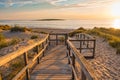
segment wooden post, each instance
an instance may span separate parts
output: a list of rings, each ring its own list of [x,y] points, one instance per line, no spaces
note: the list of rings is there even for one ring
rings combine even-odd
[[[27,52],[25,52],[24,55],[25,66],[29,65],[28,64],[28,59]],[[26,80],[30,80],[30,78],[29,69],[26,69]]]
[[[87,49],[89,46],[89,41],[87,41]],[[89,40],[89,37],[86,38]]]
[[[44,49],[44,41],[42,44],[42,49]],[[43,52],[43,58],[44,56],[44,50]]]
[[[68,47],[68,64],[70,64],[70,59],[69,61],[70,53],[70,47]]]
[[[83,36],[84,41],[85,39],[85,35],[84,33]],[[83,45],[85,45],[85,41],[84,42],[83,40]]]
[[[39,54],[39,49],[40,51],[39,46],[39,45],[35,48],[37,48],[37,54]],[[38,65],[40,63],[40,59],[38,55],[37,61]]]
[[[56,45],[58,45],[58,35],[56,33]]]
[[[49,47],[50,45],[50,33],[48,38],[49,42]]]
[[[2,80],[2,76],[0,72],[0,80]]]
[[[94,40],[94,44],[93,53],[93,59],[95,54],[95,53],[96,41],[97,40]]]
[[[75,57],[73,53],[72,54],[72,65],[75,70]],[[76,79],[75,78],[73,70],[72,73],[72,80]]]
[[[81,70],[81,80],[86,80],[86,77],[82,69]]]
[[[67,45],[68,34],[66,34],[65,37],[65,45]]]
[[[79,50],[81,54],[81,52],[82,48],[81,50],[82,46],[82,41],[80,39],[80,45]]]
[[[46,44],[49,44],[48,43],[48,39],[46,39]],[[48,50],[48,45],[47,45],[46,50]]]

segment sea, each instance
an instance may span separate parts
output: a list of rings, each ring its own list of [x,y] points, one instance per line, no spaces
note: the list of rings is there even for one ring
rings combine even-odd
[[[113,26],[118,24],[115,24],[114,20],[64,20],[50,21],[40,21],[26,20],[0,20],[0,25],[8,25],[13,26],[18,25],[23,27],[38,28],[51,28],[66,29],[76,29],[82,27],[86,29],[91,29],[95,27],[102,27],[109,28],[113,28],[116,26]]]

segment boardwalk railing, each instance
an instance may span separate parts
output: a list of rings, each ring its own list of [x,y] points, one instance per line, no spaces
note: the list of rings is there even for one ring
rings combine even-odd
[[[91,53],[91,55],[83,56],[86,58],[94,58],[95,52],[96,42],[95,38],[94,38],[91,36],[87,34],[83,33],[78,33],[80,34],[76,34],[74,38],[69,40],[72,41],[74,44],[74,41],[77,45],[76,48],[78,49],[81,54],[83,50],[89,50],[89,53]]]
[[[30,80],[30,73],[29,69],[33,67],[37,60],[38,65],[39,63],[40,59],[39,61],[41,55],[44,56],[44,52],[46,49],[48,45],[48,41],[49,33],[45,38],[37,42],[30,45],[26,46],[21,49],[19,49],[16,51],[8,54],[2,57],[0,57],[0,66],[2,66],[7,63],[18,57],[22,55],[24,56],[24,63],[26,63],[22,65],[26,65],[24,67],[12,80],[22,80],[20,78],[22,77],[20,76],[24,76],[22,75],[26,73],[26,79],[29,80]],[[28,59],[28,51],[30,51],[32,49],[35,48],[36,50],[35,54],[36,52],[36,54],[32,60],[30,62]],[[2,76],[0,74],[0,80],[2,80]],[[41,47],[42,45],[42,49]]]
[[[68,61],[71,66],[72,70],[72,79],[79,80],[96,80],[95,76],[94,71],[89,64],[84,57],[76,48],[73,44],[72,41],[71,42],[68,38],[68,35],[67,34],[59,33],[55,34],[57,33],[52,33],[50,34],[49,34],[43,39],[35,43],[28,46],[21,48],[23,49],[18,49],[18,50],[12,53],[9,53],[9,54],[2,57],[0,57],[0,66],[4,65],[9,62],[18,57],[22,55],[24,56],[24,66],[25,64],[24,68],[11,80],[22,80],[21,77],[22,76],[26,74],[26,76],[25,76],[27,80],[30,80],[30,70],[36,63],[36,61],[39,65],[40,61],[39,63],[40,59],[40,56],[42,56],[43,58],[44,54],[45,50],[46,50],[48,45],[52,45],[51,44],[53,40],[58,46],[61,41],[61,37],[63,37],[62,40],[63,38],[63,42],[66,46],[67,44],[67,51]],[[34,56],[32,60],[28,60],[28,51],[35,48],[36,49],[35,52],[36,55]],[[78,76],[80,76],[79,73],[81,74],[81,77]],[[1,77],[0,77],[1,80],[3,78]],[[83,39],[86,41],[88,40]]]
[[[75,47],[70,40],[67,40],[67,49],[68,49],[67,53],[68,59],[68,63],[71,65],[72,69],[72,79],[75,80],[96,80],[94,71],[84,57]],[[81,77],[78,76],[80,76],[79,73],[81,74]],[[78,70],[81,69],[81,71]]]
[[[50,40],[49,45],[52,43],[56,43],[56,45],[60,44],[60,42],[64,43],[66,45],[67,42],[66,42],[68,38],[68,35],[65,33],[50,33],[49,36],[50,34],[49,38],[49,42]]]

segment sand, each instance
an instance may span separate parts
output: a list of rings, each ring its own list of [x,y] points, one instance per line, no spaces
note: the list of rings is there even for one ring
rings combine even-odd
[[[97,40],[96,43],[96,47],[95,58],[93,59],[87,59],[87,60],[95,71],[95,72],[97,76],[98,80],[120,80],[120,55],[118,54],[116,54],[116,49],[115,49],[110,46],[109,45],[107,42],[103,41],[105,39],[97,37],[96,40]],[[39,28],[34,28],[33,31],[37,31],[41,32],[42,31],[49,32],[53,31],[54,33],[58,32],[57,33],[61,32],[59,33],[64,33],[72,31],[73,30],[69,30],[63,29],[65,30],[57,29],[49,29],[41,28],[37,29]],[[23,38],[25,38],[30,36],[31,34],[32,33],[27,34],[29,33],[24,33],[22,34],[21,32],[21,35],[19,33],[17,33],[11,34],[9,32],[5,32],[4,35],[6,35],[8,37],[12,37],[14,35],[18,36],[18,34],[19,34],[19,38],[20,36]],[[25,43],[26,43],[26,44],[27,45],[22,45],[24,46],[29,45],[29,43],[27,44],[26,42],[28,41],[26,39],[26,41],[19,43],[21,44],[17,44],[20,45],[21,45]],[[12,46],[8,47],[8,50],[8,51],[5,52],[8,53],[8,52],[10,48],[16,48]],[[41,38],[42,38],[46,35],[41,35],[40,33]],[[1,48],[0,53],[0,54],[4,52],[4,51],[3,52]],[[5,50],[7,50],[6,48],[2,49]],[[17,48],[15,50],[19,47],[20,46],[17,46]],[[13,49],[12,51],[14,51]]]
[[[120,55],[118,54],[116,54],[116,49],[115,49],[110,46],[109,46],[108,42],[102,41],[105,39],[101,38],[98,37],[96,40],[97,40],[96,43],[96,47],[95,58],[93,59],[89,59],[88,61],[91,65],[95,71],[95,72],[97,76],[98,80],[120,80]]]

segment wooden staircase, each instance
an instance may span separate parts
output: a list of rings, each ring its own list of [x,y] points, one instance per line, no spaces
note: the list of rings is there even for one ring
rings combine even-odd
[[[72,75],[72,71],[69,65],[68,64],[68,59],[66,55],[66,47],[63,45],[60,45],[56,46],[53,48],[47,51],[44,57],[41,59],[40,64],[37,65],[32,72],[31,76],[31,80],[71,80],[72,76],[71,73]]]

